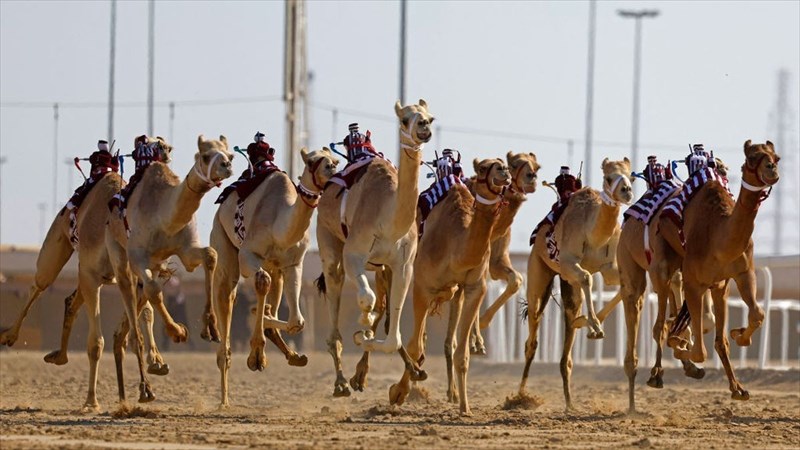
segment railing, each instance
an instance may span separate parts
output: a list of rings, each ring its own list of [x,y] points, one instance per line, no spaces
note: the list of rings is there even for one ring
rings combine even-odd
[[[800,312],[800,300],[772,299],[772,272],[769,266],[761,266],[757,272],[763,280],[762,298],[758,300],[765,313],[765,321],[753,337],[758,341],[757,368],[788,368],[790,359],[789,350],[791,329],[790,312]],[[524,360],[525,342],[528,336],[528,325],[520,315],[520,299],[525,298],[525,284],[516,295],[500,310],[485,333],[489,360],[496,362],[514,362]],[[578,330],[572,352],[574,364],[615,364],[622,367],[626,350],[627,333],[623,308],[620,303],[604,322],[605,340],[587,340],[585,328]],[[553,292],[540,324],[538,349],[534,361],[539,362],[560,362],[563,346],[563,314],[561,306],[559,282],[555,279]],[[655,346],[652,329],[657,311],[657,296],[651,292],[648,282],[640,322],[637,347],[640,367],[652,365],[655,359]],[[773,312],[779,312],[781,321],[774,326],[780,326],[780,362],[778,366],[771,365],[769,355]],[[595,311],[600,311],[606,302],[612,299],[617,290],[605,292],[602,277],[596,274],[593,280]],[[740,297],[728,297],[729,331],[732,317],[741,315],[743,326],[747,326],[747,307]],[[503,282],[491,281],[489,285],[484,306],[495,299],[505,287]],[[748,349],[757,347],[740,347],[731,342],[732,357],[738,353],[739,367],[746,365]],[[680,362],[672,358],[672,351],[665,346],[663,361],[664,365],[672,363],[679,367]],[[709,352],[710,363],[718,368],[722,365],[712,345]],[[610,357],[605,347],[609,345],[614,345]],[[800,353],[791,359],[800,359]],[[709,333],[713,337],[715,330]]]

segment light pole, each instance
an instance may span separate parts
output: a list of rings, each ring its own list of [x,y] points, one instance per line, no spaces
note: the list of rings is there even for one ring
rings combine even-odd
[[[0,221],[2,218],[3,213],[2,206],[2,191],[1,187],[2,183],[2,175],[0,175]],[[0,172],[2,171],[2,167],[8,160],[6,156],[0,156]],[[3,228],[1,223],[0,226],[0,232],[1,234]],[[2,238],[0,238],[0,243],[2,243]]]
[[[589,8],[588,46],[586,106],[585,135],[585,163],[587,168],[584,185],[591,186],[592,176],[593,172],[592,167],[592,154],[593,110],[593,88],[595,57],[596,13],[596,0],[591,0]],[[571,153],[569,156],[569,165],[573,164]],[[572,143],[568,146],[572,151]]]
[[[659,14],[659,10],[618,10],[617,14],[624,18],[631,18],[635,20],[634,66],[633,95],[633,106],[631,150],[631,158],[632,170],[639,170],[638,151],[639,118],[641,61],[641,24],[643,18],[656,18]]]

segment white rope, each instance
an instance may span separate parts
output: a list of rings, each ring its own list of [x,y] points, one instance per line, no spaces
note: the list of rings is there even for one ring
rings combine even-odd
[[[203,174],[199,169],[197,164],[194,165],[194,171],[200,179],[206,183],[208,187],[216,186],[217,182],[213,181],[211,177],[211,172],[216,161],[223,153],[216,153],[215,155],[207,166],[207,173]]]
[[[748,183],[743,179],[741,181],[742,187],[750,191],[755,192],[760,192],[768,189],[771,187],[769,184],[759,187],[752,185]]]
[[[608,188],[608,184],[604,181],[604,188],[600,195],[603,202],[610,206],[618,206],[621,202],[614,200],[613,195],[620,182],[623,180],[624,176],[620,174],[611,186],[610,191]]]
[[[400,145],[401,149],[406,149],[418,151],[421,151],[424,145],[425,144],[416,144],[416,141],[412,135],[405,129],[407,127],[400,126],[399,131],[400,131],[401,139]],[[414,116],[412,121],[407,128],[411,130],[415,129],[417,123],[420,115],[418,112]],[[404,138],[411,141],[414,144],[409,144],[404,142]]]
[[[476,201],[482,204],[487,205],[493,205],[501,201],[501,197],[499,196],[492,200],[487,199],[481,196],[480,194],[476,193],[475,196]]]

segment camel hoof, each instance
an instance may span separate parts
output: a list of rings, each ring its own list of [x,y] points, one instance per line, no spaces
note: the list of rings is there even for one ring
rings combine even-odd
[[[453,390],[454,391],[448,391],[447,396],[447,401],[451,403],[459,403],[459,397],[457,392]]]
[[[743,388],[739,388],[741,389],[734,390],[731,395],[731,398],[735,400],[739,400],[746,401],[750,399],[750,395],[748,391],[744,390]]]
[[[354,391],[363,392],[366,385],[366,376],[358,371],[354,376],[350,378],[349,382],[350,386]]]
[[[55,350],[45,355],[44,360],[45,362],[57,365],[65,365],[68,361],[68,357],[66,352],[62,352],[59,350]]]
[[[13,329],[2,329],[0,332],[0,345],[5,345],[10,347],[14,345],[14,344],[18,338],[18,333],[13,331]]]
[[[398,406],[403,404],[408,394],[408,389],[404,390],[397,384],[393,384],[390,388],[389,394],[389,398],[390,404],[394,405],[398,405]]]
[[[80,411],[81,414],[91,414],[100,412],[100,407],[99,403],[95,400],[96,401],[87,401],[82,407]]]
[[[220,341],[219,334],[215,326],[209,325],[200,333],[201,339],[206,341],[211,342],[219,343]]]
[[[152,391],[148,383],[142,382],[140,385],[140,395],[138,401],[140,403],[147,403],[151,402],[155,400],[155,396]]]
[[[662,389],[663,387],[663,378],[659,375],[654,375],[649,378],[646,384],[650,387],[658,389]]]
[[[704,369],[697,366],[690,362],[684,370],[685,376],[695,379],[703,379],[706,373]]]
[[[308,357],[305,355],[291,354],[287,359],[289,365],[296,367],[305,367],[308,363]]]
[[[188,335],[188,330],[185,325],[180,323],[176,323],[178,330],[173,329],[168,327],[166,329],[168,336],[170,336],[174,343],[179,343],[186,342]]]
[[[337,383],[334,388],[333,396],[337,398],[342,397],[349,397],[351,394],[350,390],[347,385],[346,383]]]
[[[486,356],[487,352],[485,346],[481,345],[477,345],[475,346],[471,346],[470,351],[471,355],[478,356]]]
[[[217,409],[219,411],[227,411],[231,408],[230,407],[229,403],[225,402],[220,404]]]
[[[737,343],[737,345],[746,347],[751,345],[752,341],[753,340],[749,337],[744,336],[745,328],[739,328],[730,330],[730,335],[733,340]]]
[[[366,341],[370,341],[374,339],[374,333],[370,330],[363,330],[353,333],[353,339],[354,343],[358,346],[362,346]]]
[[[252,371],[263,371],[267,366],[267,360],[265,355],[263,351],[263,346],[259,349],[252,349],[248,357],[247,364],[248,368]]]
[[[587,338],[590,339],[594,340],[603,339],[604,337],[604,333],[603,329],[598,331],[589,331],[587,334]]]
[[[423,381],[427,380],[428,376],[426,371],[422,369],[415,369],[411,371],[410,372],[410,379],[413,381]]]
[[[150,375],[151,374],[159,376],[164,376],[168,374],[170,369],[168,364],[165,364],[156,362],[149,365],[147,371]]]

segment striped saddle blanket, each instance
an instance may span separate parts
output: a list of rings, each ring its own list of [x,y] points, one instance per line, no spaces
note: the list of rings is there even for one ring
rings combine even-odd
[[[239,178],[225,188],[215,201],[215,204],[222,204],[233,191],[237,192],[240,201],[244,201],[267,177],[276,172],[281,170],[271,162],[265,160],[264,164],[259,164],[255,171],[255,174],[251,175],[250,169],[245,170]]]
[[[657,186],[655,190],[649,190],[636,202],[624,212],[624,221],[631,218],[639,220],[649,225],[656,213],[665,202],[672,196],[674,192],[682,187],[679,183],[673,180],[664,180]]]
[[[435,182],[427,189],[419,195],[417,206],[420,212],[419,237],[422,237],[425,222],[432,209],[446,196],[448,191],[454,186],[460,184],[464,184],[462,179],[451,174]]]
[[[541,227],[545,225],[550,225],[550,229],[547,231],[546,238],[547,249],[551,260],[558,262],[559,249],[554,234],[556,224],[568,206],[570,197],[567,197],[565,201],[554,204],[550,211],[545,217],[534,229],[530,237],[529,245],[533,246],[537,235]]]
[[[712,168],[706,167],[694,173],[682,186],[680,194],[669,200],[664,207],[662,214],[674,222],[680,231],[680,237],[683,244],[685,239],[682,232],[683,222],[683,213],[685,208],[697,192],[707,183],[713,181],[717,181],[725,188],[729,195],[734,198],[728,187],[728,180],[724,177],[718,174],[716,170]]]

